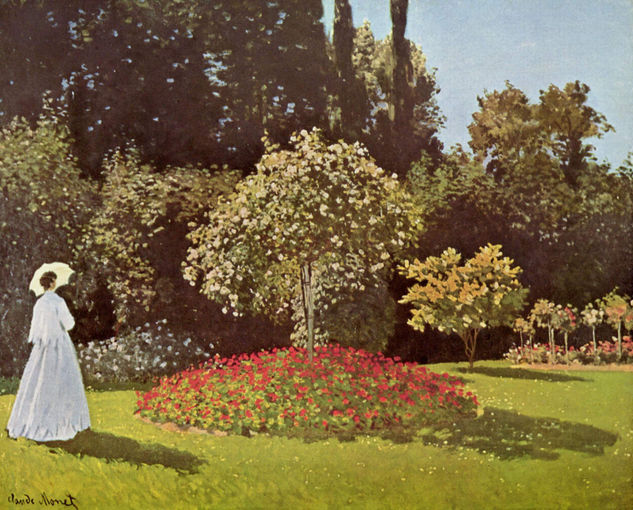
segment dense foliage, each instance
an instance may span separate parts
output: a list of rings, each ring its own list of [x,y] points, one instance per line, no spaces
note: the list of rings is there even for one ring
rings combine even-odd
[[[389,168],[400,176],[406,175],[412,161],[416,161],[422,151],[430,155],[435,163],[440,158],[442,146],[436,135],[443,124],[443,118],[439,110],[436,99],[439,89],[437,85],[434,70],[428,68],[425,55],[419,46],[407,40],[401,41],[397,56],[393,50],[393,38],[389,36],[382,40],[375,40],[370,24],[366,22],[355,31],[352,59],[355,81],[348,93],[353,95],[351,106],[354,115],[342,129],[346,139],[363,141],[382,167]],[[402,81],[403,74],[407,79]]]
[[[96,176],[101,170],[101,160],[112,150],[134,139],[144,162],[152,162],[156,167],[223,164],[249,171],[265,150],[260,140],[265,131],[277,142],[286,142],[293,131],[315,125],[353,142],[370,130],[371,147],[389,148],[394,119],[381,114],[378,124],[365,90],[365,82],[382,82],[382,110],[396,102],[391,91],[392,67],[387,63],[375,69],[348,64],[347,73],[340,73],[341,37],[329,43],[323,23],[323,0],[233,0],[174,2],[170,0],[127,0],[71,2],[64,0],[6,0],[0,11],[0,49],[6,68],[0,90],[0,125],[9,122],[16,115],[35,118],[44,91],[50,90],[68,112],[76,153],[83,169]],[[425,111],[424,101],[430,103],[436,87],[416,60],[419,55],[409,55],[411,43],[403,38],[397,69],[409,72],[398,90],[409,98],[405,107]],[[423,132],[416,128],[421,117],[402,125],[400,143],[414,151],[392,151],[404,167],[419,154],[419,145],[437,144],[434,127]],[[350,28],[346,41],[348,54],[366,51]],[[435,120],[423,115],[424,126],[434,126]],[[398,25],[403,35],[407,16]]]
[[[446,155],[437,169],[426,156],[413,166],[409,175],[412,191],[422,204],[426,204],[425,213],[428,230],[420,247],[420,259],[451,246],[468,256],[487,243],[500,244],[524,271],[520,281],[531,290],[530,300],[544,298],[577,306],[603,295],[616,285],[631,293],[633,249],[633,174],[630,160],[617,169],[597,162],[590,139],[612,130],[604,117],[588,105],[588,86],[574,82],[560,89],[553,85],[543,92],[537,103],[531,103],[523,92],[508,84],[505,90],[488,92],[480,100],[480,109],[474,115],[470,126],[472,155],[459,147]],[[563,114],[559,120],[551,111],[553,98]]]
[[[29,0],[4,3],[0,20],[0,52],[8,57],[7,75],[0,89],[4,118],[36,112],[43,90],[52,90],[70,112],[72,130],[83,167],[98,173],[101,159],[108,151],[134,138],[145,161],[153,161],[157,166],[230,162],[236,166],[249,167],[259,156],[264,126],[284,139],[304,124],[323,124],[325,119],[327,71],[326,38],[320,19],[323,13],[321,0],[268,2],[261,0],[215,2],[212,8],[204,1],[187,2],[122,0],[103,2],[93,1],[77,3],[55,0]]]
[[[201,220],[208,209],[213,207],[219,196],[231,192],[240,175],[225,169],[218,171],[193,168],[172,168],[158,174],[151,166],[141,163],[135,150],[123,152],[117,151],[104,164],[107,177],[100,190],[101,203],[96,207],[79,243],[73,248],[77,267],[82,269],[82,294],[89,300],[88,294],[102,282],[112,297],[115,315],[119,324],[142,324],[149,311],[174,305],[178,310],[183,302],[174,301],[174,292],[182,294],[184,288],[180,265],[187,247],[186,235],[189,223]]]
[[[0,131],[0,269],[2,273],[0,299],[0,373],[12,375],[24,364],[28,351],[26,341],[34,295],[28,292],[28,285],[36,268],[46,261],[70,259],[70,246],[88,217],[93,196],[91,184],[83,179],[71,149],[71,141],[64,120],[48,107],[33,127],[23,119],[17,119]]]
[[[359,350],[330,345],[326,347],[317,347],[314,359],[310,361],[308,351],[296,348],[268,351],[226,359],[217,358],[203,366],[161,379],[158,385],[150,391],[139,395],[138,413],[153,420],[239,434],[263,432],[279,435],[310,435],[346,433],[380,433],[395,427],[414,431],[423,425],[453,421],[456,417],[473,415],[477,405],[476,397],[463,389],[463,383],[454,377],[434,373],[419,365],[407,363]]]

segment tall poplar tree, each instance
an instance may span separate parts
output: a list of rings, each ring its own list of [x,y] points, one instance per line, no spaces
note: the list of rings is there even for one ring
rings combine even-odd
[[[410,80],[412,69],[409,51],[409,43],[405,37],[408,9],[408,0],[390,0],[390,13],[392,22],[391,53],[391,82],[389,98],[389,118],[391,122],[391,142],[390,146],[395,168],[398,173],[402,174],[406,172],[411,161],[407,157],[406,151],[402,151],[402,148],[397,146],[396,141],[402,140],[401,134],[405,133],[411,124],[413,109],[410,97]]]
[[[367,99],[365,91],[356,74],[353,63],[355,29],[353,25],[352,12],[349,0],[335,0],[334,11],[333,30],[334,62],[338,79],[336,87],[337,107],[333,115],[333,129],[334,133],[352,141],[361,139],[362,131],[367,119]]]

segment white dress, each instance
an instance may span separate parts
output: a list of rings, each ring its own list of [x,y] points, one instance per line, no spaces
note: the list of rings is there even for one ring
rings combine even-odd
[[[33,347],[22,377],[7,427],[10,438],[24,437],[37,441],[71,440],[79,431],[90,428],[90,417],[81,374],[75,349],[67,331],[74,327],[74,320],[63,298],[52,291],[47,291],[39,298],[34,307],[28,342],[33,343]]]

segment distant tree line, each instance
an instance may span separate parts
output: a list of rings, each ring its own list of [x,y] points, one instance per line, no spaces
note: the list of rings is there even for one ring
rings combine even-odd
[[[406,23],[406,2],[394,2],[399,12],[394,18],[395,40],[376,41],[369,26],[353,29],[349,0],[337,0],[332,40],[327,38],[322,21],[322,0],[234,0],[173,2],[169,0],[82,0],[4,0],[0,14],[0,51],[4,75],[0,87],[0,122],[5,125],[16,115],[35,121],[41,108],[42,94],[47,90],[67,111],[76,156],[83,171],[94,177],[102,174],[102,160],[113,148],[133,143],[139,151],[143,162],[151,162],[158,170],[170,165],[197,164],[205,166],[223,164],[249,171],[263,153],[263,132],[279,143],[286,143],[293,132],[308,127],[319,127],[335,137],[364,142],[383,166],[393,161],[402,175],[423,148],[437,157],[441,146],[435,135],[442,122],[435,100],[437,89],[433,73],[426,68],[423,52],[403,36]],[[400,148],[394,151],[392,140],[399,140]]]

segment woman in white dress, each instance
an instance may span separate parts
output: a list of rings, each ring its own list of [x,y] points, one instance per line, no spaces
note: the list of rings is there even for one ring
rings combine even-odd
[[[74,325],[74,320],[63,298],[54,292],[57,277],[54,272],[46,272],[42,277],[40,282],[45,291],[35,304],[28,341],[33,347],[23,374],[7,427],[9,436],[13,438],[23,437],[36,441],[63,441],[73,439],[77,433],[90,427],[90,420],[88,407],[76,353],[68,332]]]

